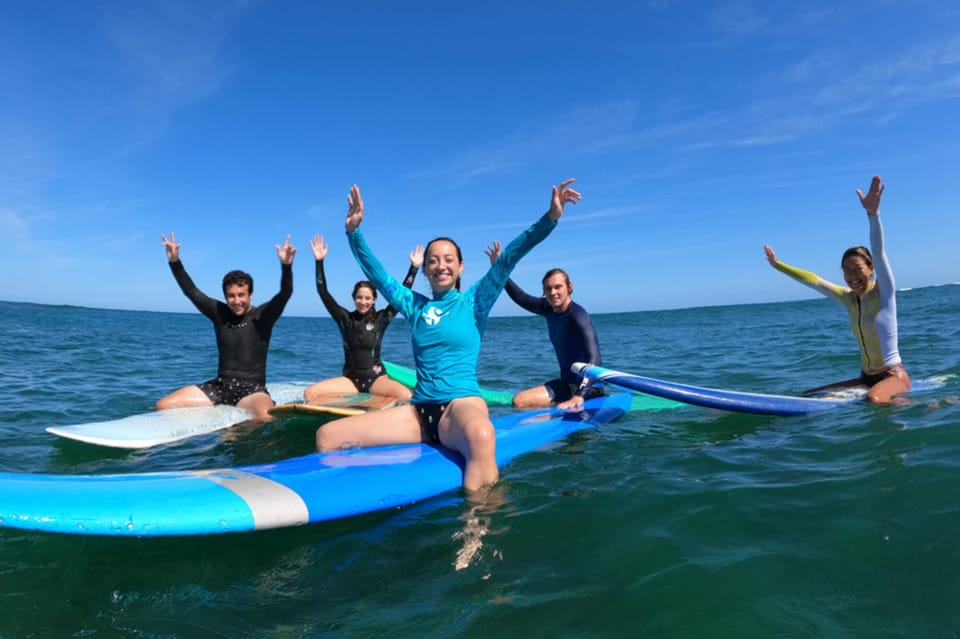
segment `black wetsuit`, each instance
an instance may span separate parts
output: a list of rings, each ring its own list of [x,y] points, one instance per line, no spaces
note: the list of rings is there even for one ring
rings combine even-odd
[[[199,290],[184,269],[180,260],[168,263],[174,276],[183,292],[203,315],[210,319],[214,326],[219,357],[217,378],[199,385],[214,403],[235,403],[251,392],[266,392],[266,362],[272,330],[293,292],[292,265],[281,265],[281,291],[265,304],[255,307],[240,317],[236,316],[224,302],[210,297]]]
[[[385,373],[381,358],[381,346],[385,330],[396,316],[396,310],[390,305],[378,311],[373,309],[362,316],[357,310],[350,311],[339,305],[328,291],[322,259],[316,263],[316,287],[319,295],[329,313],[337,324],[341,334],[344,354],[343,375],[352,381],[360,392],[369,392],[370,387],[376,379]],[[404,287],[410,288],[415,280],[417,269],[412,264],[403,282]]]
[[[575,362],[583,362],[598,366],[602,365],[599,341],[589,313],[581,306],[571,300],[567,310],[561,313],[556,313],[545,297],[535,297],[526,293],[510,279],[505,286],[505,290],[513,301],[527,311],[543,316],[547,322],[549,338],[554,348],[560,369],[560,378],[544,383],[551,391],[554,401],[559,402],[565,401],[575,394],[587,398],[603,394],[602,386],[596,385],[588,378],[582,377],[572,372],[569,367]]]

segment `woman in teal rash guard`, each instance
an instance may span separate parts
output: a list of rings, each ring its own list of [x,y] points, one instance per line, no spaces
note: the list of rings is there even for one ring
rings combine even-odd
[[[841,262],[846,288],[822,279],[814,273],[791,266],[779,261],[770,245],[764,247],[768,262],[777,270],[843,304],[849,315],[851,327],[860,347],[862,368],[860,377],[813,390],[864,385],[870,387],[867,397],[868,401],[879,403],[889,402],[893,396],[910,390],[911,382],[899,356],[896,308],[896,292],[893,274],[885,253],[883,228],[880,221],[879,208],[884,186],[879,176],[875,176],[866,197],[858,188],[857,193],[869,221],[871,250],[861,246],[849,248],[843,255]],[[876,259],[876,281],[872,279]]]
[[[571,179],[553,188],[551,204],[547,213],[510,243],[484,276],[465,292],[460,292],[460,278],[464,268],[460,248],[449,238],[436,238],[426,246],[423,271],[432,289],[432,299],[403,287],[401,283],[389,275],[371,251],[359,229],[365,211],[358,186],[353,186],[348,197],[349,209],[345,225],[350,247],[366,276],[384,296],[387,302],[410,321],[417,382],[410,404],[331,422],[317,430],[317,450],[327,451],[349,446],[365,447],[421,442],[439,444],[461,453],[466,461],[462,485],[469,495],[497,481],[499,475],[495,457],[495,433],[486,404],[481,397],[476,371],[482,336],[488,315],[518,261],[553,230],[567,203],[580,201],[581,195],[570,187]]]

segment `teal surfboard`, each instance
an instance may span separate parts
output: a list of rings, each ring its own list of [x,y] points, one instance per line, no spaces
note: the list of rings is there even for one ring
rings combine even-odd
[[[415,387],[417,379],[415,370],[392,362],[384,361],[383,363],[388,376],[392,379],[411,389]],[[512,406],[513,393],[506,391],[495,390],[493,389],[481,388],[481,396],[489,406]]]

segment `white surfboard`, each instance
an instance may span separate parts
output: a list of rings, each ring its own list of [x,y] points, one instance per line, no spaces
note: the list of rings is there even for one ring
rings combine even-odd
[[[247,410],[233,406],[219,405],[217,406],[181,408],[150,412],[112,420],[64,426],[53,426],[46,428],[47,432],[64,438],[102,446],[129,449],[137,449],[172,443],[188,438],[218,431],[251,419],[253,414]],[[271,396],[278,402],[289,402],[302,395],[307,383],[279,383],[267,385]]]

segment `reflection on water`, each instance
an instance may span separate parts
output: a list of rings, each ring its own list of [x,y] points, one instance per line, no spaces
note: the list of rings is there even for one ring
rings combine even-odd
[[[470,567],[474,561],[479,561],[484,544],[484,538],[488,535],[498,535],[509,531],[509,525],[491,531],[492,516],[502,510],[509,504],[504,483],[498,483],[467,494],[467,509],[459,518],[463,525],[461,529],[454,532],[451,538],[461,544],[456,554],[454,565],[455,570],[459,571]],[[493,551],[493,556],[499,556],[499,551]]]

